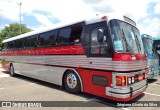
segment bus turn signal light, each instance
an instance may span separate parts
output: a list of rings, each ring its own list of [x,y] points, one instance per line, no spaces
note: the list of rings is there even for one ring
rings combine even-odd
[[[126,86],[126,76],[116,76],[116,86]]]

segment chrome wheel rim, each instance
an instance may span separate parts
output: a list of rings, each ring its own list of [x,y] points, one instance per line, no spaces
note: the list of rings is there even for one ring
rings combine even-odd
[[[76,74],[71,73],[69,75],[68,73],[67,80],[67,84],[70,88],[74,89],[77,85],[77,79],[75,75]]]

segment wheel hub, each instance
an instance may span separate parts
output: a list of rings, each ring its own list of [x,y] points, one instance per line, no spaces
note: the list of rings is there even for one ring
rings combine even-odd
[[[77,86],[77,80],[76,76],[72,73],[70,73],[69,75],[68,73],[67,80],[67,85],[71,88],[73,89],[74,88]]]

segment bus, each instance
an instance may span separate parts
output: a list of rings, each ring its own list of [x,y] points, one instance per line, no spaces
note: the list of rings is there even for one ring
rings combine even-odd
[[[158,38],[153,38],[153,45],[154,47],[157,51],[159,59],[160,59],[160,42],[160,38],[156,37]],[[159,61],[159,72],[160,70],[160,60]],[[160,75],[160,74],[159,73],[159,75]]]
[[[158,76],[159,74],[159,57],[157,52],[153,45],[153,41],[151,36],[146,34],[143,34],[141,35],[144,46],[145,51],[148,59],[148,70],[147,79],[152,79]]]
[[[2,66],[5,70],[9,71],[11,76],[18,74],[37,79],[58,85],[64,87],[68,91],[72,93],[76,93],[83,92],[91,94],[105,98],[118,101],[129,101],[143,93],[147,87],[147,82],[146,78],[147,72],[147,60],[144,52],[142,40],[138,29],[132,20],[122,15],[116,14],[110,14],[103,16],[97,16],[80,21],[74,22],[67,24],[58,24],[52,27],[42,30],[34,31],[14,37],[7,39],[2,42]]]

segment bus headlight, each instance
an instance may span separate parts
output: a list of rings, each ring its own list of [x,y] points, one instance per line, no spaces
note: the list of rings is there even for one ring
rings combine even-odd
[[[130,76],[128,79],[128,84],[130,85],[131,84],[131,80],[132,80]]]
[[[127,79],[128,83],[126,84],[130,85],[134,83],[135,81],[135,76],[127,76]]]
[[[132,79],[132,83],[136,82],[135,81],[133,76]]]

